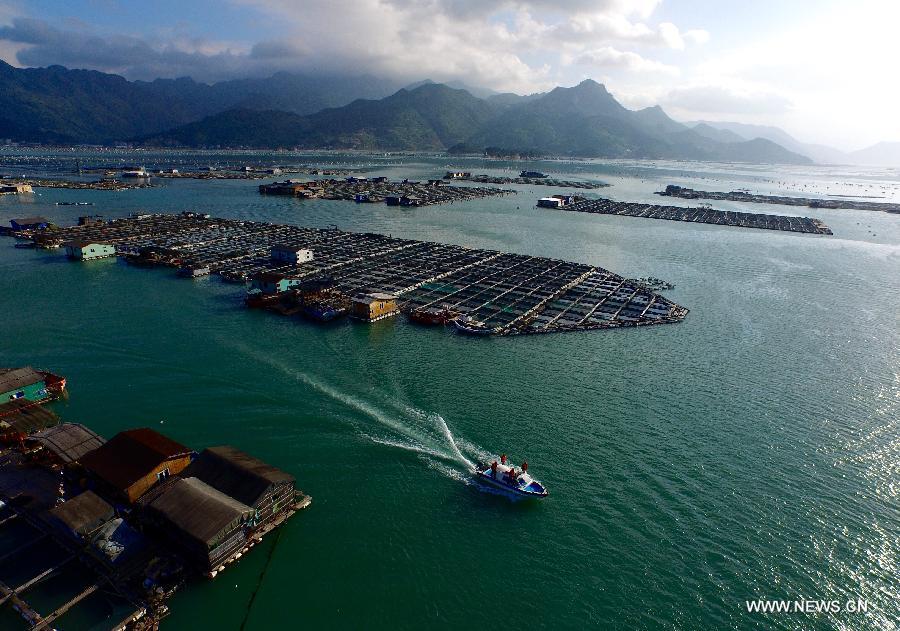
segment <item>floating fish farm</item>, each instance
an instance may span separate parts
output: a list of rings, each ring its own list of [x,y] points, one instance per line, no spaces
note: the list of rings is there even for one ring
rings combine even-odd
[[[567,188],[572,189],[597,189],[606,187],[610,184],[594,182],[562,180],[544,177],[545,178],[529,177],[514,177],[492,176],[482,174],[482,175],[445,177],[445,179],[451,179],[459,181],[466,181],[487,184],[517,184],[547,186]]]
[[[401,182],[393,182],[381,177],[371,179],[350,177],[344,180],[326,179],[303,182],[290,181],[259,186],[260,193],[267,194],[294,195],[298,197],[353,201],[361,203],[385,203],[389,205],[406,206],[421,206],[471,200],[492,196],[515,194],[515,191],[489,187],[450,186],[444,185],[442,180],[431,180],[427,183],[405,180]]]
[[[624,202],[598,198],[599,199],[580,200],[570,204],[557,206],[558,209],[575,212],[624,216],[710,224],[739,227],[814,234],[833,235],[831,229],[820,220],[813,218],[717,210],[712,208],[667,206],[635,202]]]
[[[657,195],[683,198],[688,199],[705,199],[798,206],[805,206],[815,208],[842,209],[872,210],[893,213],[900,213],[900,203],[874,202],[864,200],[828,199],[755,194],[745,191],[735,191],[725,192],[696,190],[675,185],[667,185],[666,190],[656,192]]]
[[[269,290],[281,301],[307,282],[326,280],[331,294],[349,298],[367,295],[392,295],[399,311],[411,316],[429,310],[448,314],[429,323],[467,322],[465,331],[485,335],[510,335],[598,329],[680,322],[689,310],[654,292],[638,281],[629,280],[604,269],[580,263],[445,244],[388,237],[384,235],[216,218],[188,213],[140,215],[99,224],[70,227],[35,233],[32,237],[38,247],[53,248],[69,242],[114,245],[118,255],[137,265],[178,267],[180,275],[191,277],[217,274],[227,281],[242,282],[274,278],[279,287]],[[285,243],[291,251],[307,250],[309,259],[297,264],[274,259],[273,248],[285,249]]]

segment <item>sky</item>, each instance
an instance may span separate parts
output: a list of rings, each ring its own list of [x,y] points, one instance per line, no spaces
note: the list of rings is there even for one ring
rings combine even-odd
[[[825,144],[851,151],[882,141],[900,141],[900,84],[895,75],[900,53],[900,0],[757,0],[751,1],[681,0],[158,0],[147,2],[107,0],[0,0],[0,59],[19,67],[63,66],[94,69],[143,80],[189,76],[208,83],[235,78],[266,76],[278,71],[317,74],[370,75],[411,82],[427,78],[525,94],[573,85],[588,77],[604,84],[625,106],[633,109],[658,104],[676,120],[734,121],[779,126],[802,141]]]

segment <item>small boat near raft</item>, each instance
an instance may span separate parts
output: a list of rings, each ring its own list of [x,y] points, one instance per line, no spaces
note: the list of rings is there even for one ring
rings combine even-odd
[[[549,493],[542,483],[535,479],[529,474],[527,461],[523,462],[519,470],[507,463],[507,458],[505,454],[500,457],[500,462],[495,460],[489,463],[478,464],[474,473],[477,479],[484,484],[500,489],[510,494],[522,497],[539,498],[547,497]]]

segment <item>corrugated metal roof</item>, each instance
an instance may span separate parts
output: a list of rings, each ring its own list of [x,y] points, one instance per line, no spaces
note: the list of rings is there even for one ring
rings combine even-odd
[[[81,459],[81,464],[96,475],[117,489],[124,491],[137,481],[150,473],[161,464],[170,459],[190,454],[193,450],[149,428],[141,428],[121,432],[97,449],[84,455]]]
[[[258,459],[230,446],[220,446],[203,450],[199,455],[183,473],[185,477],[193,476],[208,484],[223,493],[249,506],[255,506],[272,485],[288,482],[293,483],[294,477]]]
[[[161,515],[173,525],[194,539],[209,546],[227,526],[238,519],[247,519],[255,512],[252,508],[224,494],[197,478],[177,478],[168,483],[162,492],[147,503],[147,507]]]
[[[65,463],[78,462],[84,455],[97,449],[105,443],[105,439],[83,425],[74,423],[63,423],[36,433],[27,439],[37,442],[53,453]]]
[[[18,368],[0,368],[0,393],[11,391],[43,381],[44,377],[41,373],[31,367],[22,367]]]

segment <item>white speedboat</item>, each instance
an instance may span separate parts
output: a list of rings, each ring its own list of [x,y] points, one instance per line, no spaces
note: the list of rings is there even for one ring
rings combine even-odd
[[[518,496],[538,498],[547,497],[549,493],[542,483],[532,477],[527,471],[528,467],[527,462],[522,464],[521,468],[510,466],[506,461],[506,457],[502,456],[499,462],[495,461],[480,464],[476,467],[475,474],[479,481],[488,485]]]

